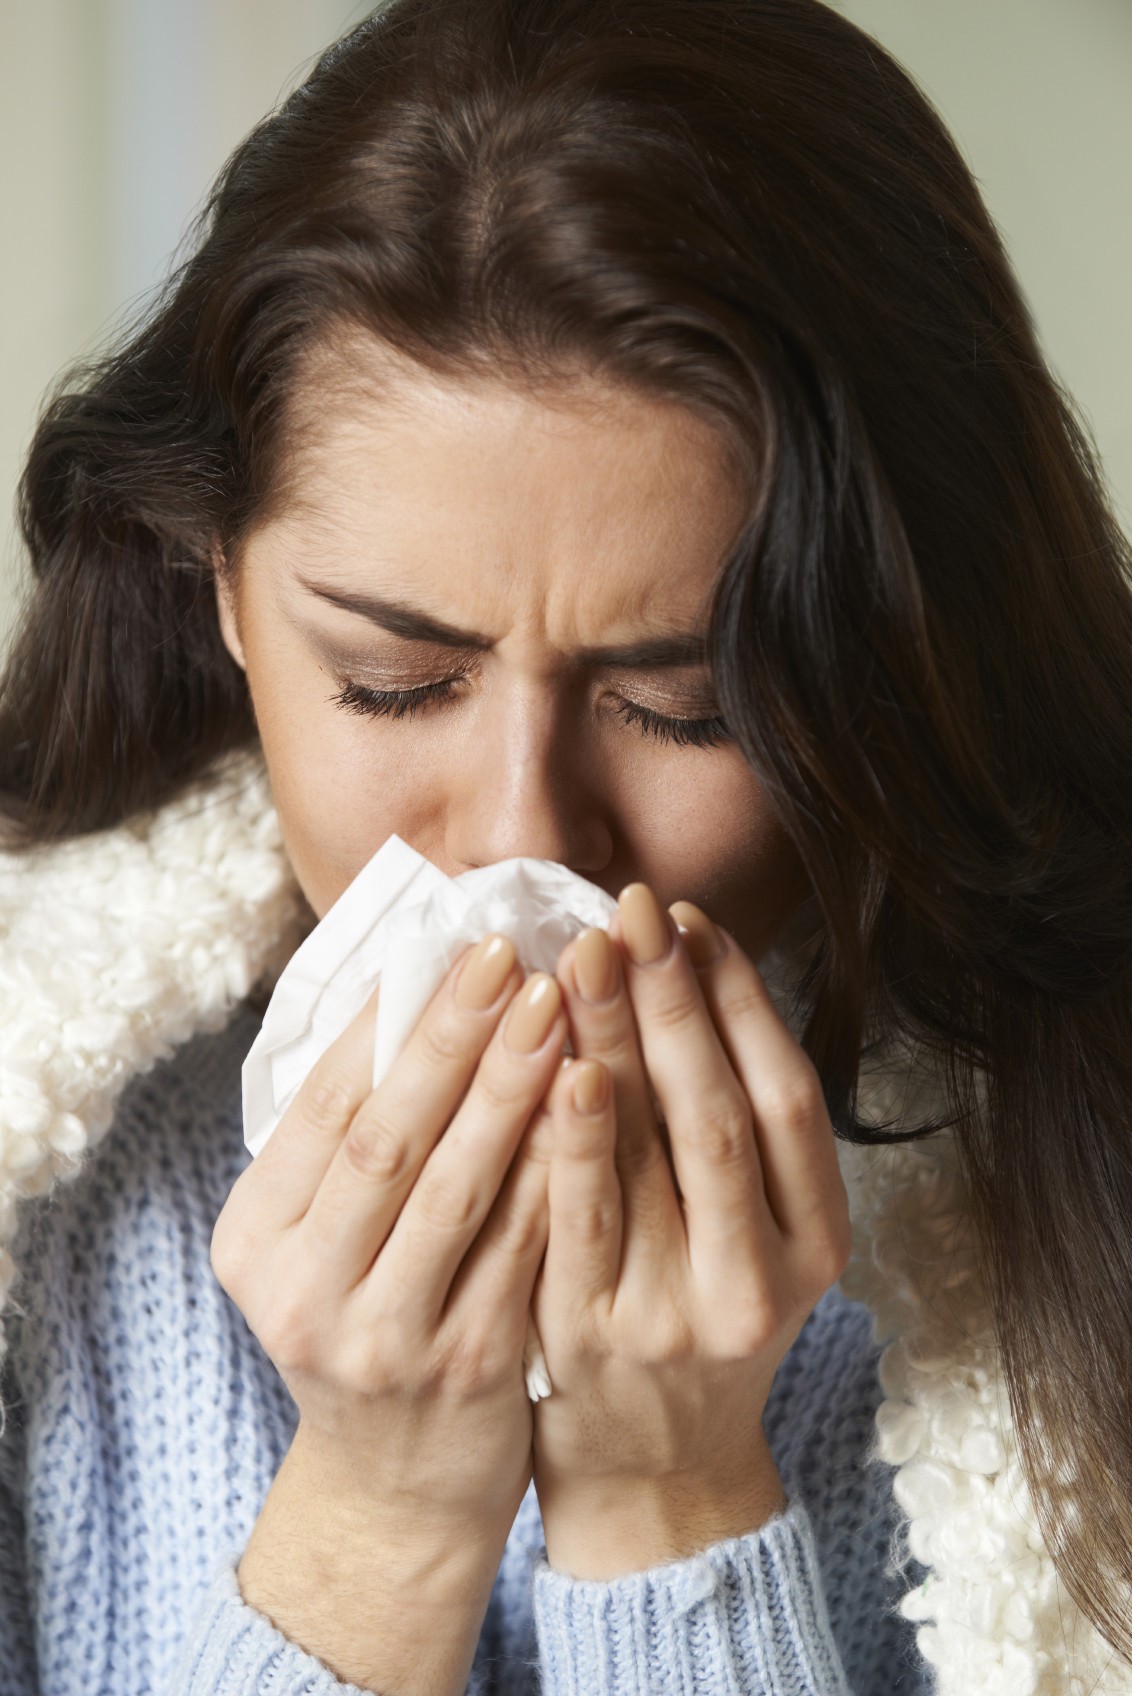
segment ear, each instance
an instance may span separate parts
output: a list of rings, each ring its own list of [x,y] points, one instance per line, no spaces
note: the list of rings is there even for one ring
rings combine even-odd
[[[213,579],[217,602],[218,620],[223,641],[230,654],[242,670],[246,670],[246,662],[237,622],[237,615],[230,579],[226,579],[219,567],[223,557],[215,547],[212,554],[213,566]]]

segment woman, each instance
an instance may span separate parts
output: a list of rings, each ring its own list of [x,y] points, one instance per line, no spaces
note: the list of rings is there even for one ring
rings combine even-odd
[[[4,856],[5,1410],[1,1480],[5,1690],[269,1690],[974,1692],[1131,1690],[1128,1275],[1130,599],[1126,552],[1088,444],[1046,368],[990,218],[935,113],[877,44],[816,1],[393,0],[341,41],[225,166],[188,259],[120,350],[56,391],[35,432],[20,491],[35,575],[0,700]],[[455,965],[378,1091],[369,1090],[374,1002],[321,1059],[260,1157],[241,1148],[238,1069],[284,961],[393,830],[450,874],[522,853],[560,860],[620,898],[618,916],[526,984],[505,940],[486,938]],[[528,1310],[543,1340],[555,1394],[531,1407],[519,1367]]]

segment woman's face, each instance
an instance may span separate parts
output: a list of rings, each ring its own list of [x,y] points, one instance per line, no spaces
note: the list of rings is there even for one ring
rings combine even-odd
[[[590,385],[554,391],[553,405],[497,382],[452,385],[379,359],[372,350],[373,380],[315,394],[308,449],[294,467],[292,504],[247,539],[233,593],[218,587],[221,627],[227,648],[245,671],[286,849],[313,913],[320,919],[392,832],[451,876],[519,854],[559,861],[616,896],[629,881],[647,881],[663,904],[690,899],[727,927],[756,960],[809,887],[759,783],[733,742],[696,746],[704,730],[657,721],[709,721],[718,713],[706,664],[696,653],[714,577],[746,514],[745,496],[711,425],[675,404]],[[365,713],[366,692],[415,691],[435,686],[442,692],[397,716]],[[334,698],[352,684],[354,707]]]

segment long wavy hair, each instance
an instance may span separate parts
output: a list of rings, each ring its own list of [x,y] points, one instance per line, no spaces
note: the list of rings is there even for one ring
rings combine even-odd
[[[708,654],[722,713],[806,866],[826,927],[803,983],[804,1037],[838,1135],[859,1142],[932,1134],[941,1123],[898,1130],[856,1119],[858,1069],[879,1033],[896,1034],[942,1061],[1024,1466],[1046,1544],[1069,1592],[1114,1648],[1132,1661],[1132,1624],[1119,1610],[1120,1583],[1132,1566],[1132,676],[1132,570],[1091,439],[1047,367],[995,226],[942,120],[900,66],[875,41],[817,0],[392,0],[329,49],[297,92],[249,133],[224,166],[192,232],[191,251],[112,351],[67,372],[45,401],[19,486],[19,515],[35,577],[0,686],[0,823],[10,852],[112,826],[171,798],[226,750],[257,738],[244,676],[221,642],[211,577],[237,571],[241,541],[285,497],[308,354],[360,329],[442,376],[505,375],[524,385],[595,373],[645,394],[673,397],[716,422],[751,472],[750,517],[715,586]]]

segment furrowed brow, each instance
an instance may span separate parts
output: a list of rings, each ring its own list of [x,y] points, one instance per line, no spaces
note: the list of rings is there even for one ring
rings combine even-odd
[[[477,632],[461,630],[406,603],[313,583],[302,577],[298,579],[309,592],[402,638],[469,651],[489,651],[493,645],[491,639]],[[703,665],[706,660],[706,638],[701,634],[676,632],[628,644],[582,648],[574,654],[581,663],[628,668],[658,668]]]

